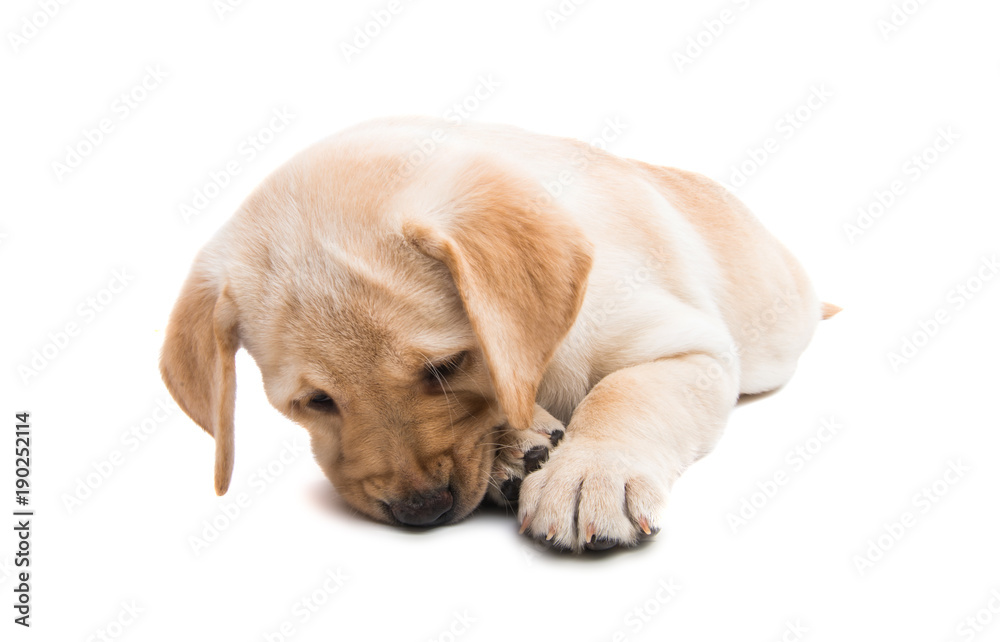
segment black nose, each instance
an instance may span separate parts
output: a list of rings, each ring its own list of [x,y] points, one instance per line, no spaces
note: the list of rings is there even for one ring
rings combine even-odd
[[[390,508],[393,516],[403,524],[417,526],[431,525],[443,515],[450,510],[453,504],[453,495],[447,488],[443,488],[424,493],[415,493],[403,500],[391,503]]]

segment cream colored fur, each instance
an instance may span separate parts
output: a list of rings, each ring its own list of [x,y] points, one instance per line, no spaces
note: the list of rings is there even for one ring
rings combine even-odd
[[[441,520],[460,520],[505,480],[523,475],[521,456],[565,427],[565,437],[540,469],[526,476],[519,492],[522,529],[569,549],[631,543],[658,527],[671,485],[687,466],[713,448],[739,395],[775,389],[788,381],[821,316],[835,314],[835,306],[822,307],[798,262],[730,193],[704,176],[619,158],[574,141],[532,134],[512,127],[450,124],[429,118],[372,121],[340,133],[301,153],[266,179],[199,255],[171,317],[161,365],[166,384],[188,414],[217,439],[216,490],[223,494],[233,469],[234,353],[245,346],[261,369],[270,403],[309,430],[318,463],[352,507],[390,523],[406,498],[447,488],[454,503]],[[426,368],[461,354],[459,366],[442,379]],[[333,404],[316,409],[324,394]]]

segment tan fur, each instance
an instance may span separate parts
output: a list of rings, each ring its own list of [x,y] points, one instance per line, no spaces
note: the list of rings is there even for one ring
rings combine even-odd
[[[547,463],[524,480],[519,511],[526,531],[577,551],[601,539],[626,546],[657,525],[670,485],[688,464],[710,451],[738,394],[777,388],[789,378],[819,319],[837,311],[818,302],[800,265],[731,194],[701,175],[624,160],[575,142],[489,125],[450,126],[434,120],[400,119],[362,124],[304,151],[268,178],[200,254],[172,313],[160,364],[165,382],[184,410],[216,440],[216,491],[224,494],[233,471],[234,354],[243,345],[259,365],[270,403],[309,431],[318,464],[351,506],[376,519],[395,523],[447,495],[449,508],[435,523],[458,520],[472,511],[486,493],[503,500],[505,485],[525,475],[524,453],[566,435]],[[446,136],[429,156],[420,145],[438,127]],[[551,180],[570,171],[572,179],[557,197],[551,193]],[[439,377],[429,364],[453,371]]]
[[[804,348],[818,319],[807,315],[775,314],[772,322],[768,313],[774,307],[793,309],[809,308],[818,309],[818,302],[803,268],[784,246],[767,231],[742,203],[720,185],[699,174],[674,168],[658,167],[633,161],[652,177],[665,197],[694,225],[707,244],[722,274],[723,290],[718,298],[721,310],[735,343],[740,349],[744,367],[742,393],[751,394],[771,389],[787,376],[784,372],[771,376],[746,369],[764,358],[779,352],[782,357],[794,359]],[[789,336],[802,336],[802,343],[788,343]]]
[[[583,300],[584,286],[591,264],[591,247],[580,231],[566,221],[554,206],[542,215],[534,209],[529,190],[482,162],[474,164],[468,176],[456,177],[456,185],[469,185],[474,192],[459,195],[443,229],[434,229],[421,222],[406,221],[403,232],[423,253],[444,263],[450,271],[487,362],[497,397],[509,424],[518,430],[531,428],[537,388],[556,347],[572,326]]]
[[[200,274],[193,273],[189,278],[171,316],[161,362],[161,374],[171,393],[185,412],[216,439],[215,486],[218,495],[224,495],[228,488],[233,468],[234,452],[233,420],[235,401],[235,354],[239,346],[234,315],[228,296],[216,288]]]

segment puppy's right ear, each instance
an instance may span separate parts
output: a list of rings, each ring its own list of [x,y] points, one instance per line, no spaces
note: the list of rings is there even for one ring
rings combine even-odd
[[[161,375],[168,389],[181,408],[200,426],[216,439],[215,490],[221,497],[228,489],[233,469],[234,453],[235,354],[239,347],[236,308],[224,285],[220,286],[201,272],[196,265],[184,285],[170,317],[160,360]]]

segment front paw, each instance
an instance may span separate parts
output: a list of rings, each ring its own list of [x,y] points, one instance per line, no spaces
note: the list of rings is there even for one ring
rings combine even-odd
[[[641,453],[626,453],[595,443],[566,441],[542,468],[525,479],[520,490],[519,515],[521,530],[536,538],[543,538],[558,547],[578,552],[584,549],[601,550],[617,546],[634,546],[642,539],[659,531],[659,518],[667,501],[669,482],[661,471]]]
[[[536,406],[533,424],[530,430],[515,430],[507,427],[498,436],[497,451],[486,496],[499,505],[509,505],[517,503],[522,480],[537,469],[548,459],[550,450],[556,446],[564,435],[564,425],[540,407]]]

